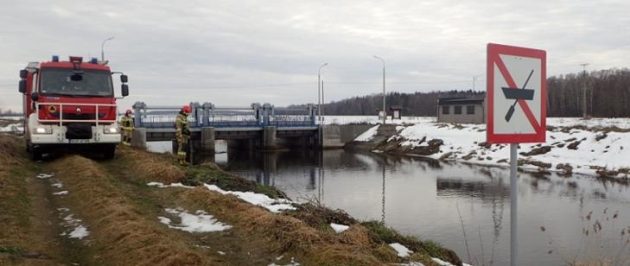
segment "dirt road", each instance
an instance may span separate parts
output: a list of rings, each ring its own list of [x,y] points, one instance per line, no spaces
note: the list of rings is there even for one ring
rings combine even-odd
[[[297,210],[278,213],[248,203],[233,195],[209,190],[203,184],[214,184],[225,190],[252,191],[274,197],[283,196],[280,192],[223,172],[211,164],[184,168],[175,165],[173,156],[154,154],[125,147],[118,149],[115,159],[107,161],[94,160],[78,155],[69,155],[40,162],[30,162],[23,150],[19,136],[0,135],[0,238],[0,265],[58,265],[62,264],[95,265],[259,265],[300,263],[304,265],[378,265],[414,261],[419,261],[427,265],[433,265],[432,257],[438,257],[459,264],[459,260],[454,253],[435,244],[402,236],[377,223],[359,223],[342,212],[311,205],[298,206]],[[402,243],[414,252],[410,257],[402,258],[388,245],[393,242]],[[199,231],[209,226],[199,222],[210,217],[216,222],[213,226],[223,225],[223,230]],[[150,182],[172,183],[183,182],[183,186],[160,188],[146,185]],[[350,225],[349,229],[338,234],[328,225],[333,222]],[[192,221],[193,226],[185,228],[184,223]]]

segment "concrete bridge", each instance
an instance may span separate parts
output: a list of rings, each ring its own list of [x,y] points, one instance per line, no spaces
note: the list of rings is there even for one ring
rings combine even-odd
[[[316,108],[310,105],[305,108],[277,108],[270,104],[253,104],[248,107],[218,107],[210,103],[191,103],[192,112],[189,116],[189,124],[192,132],[191,137],[193,143],[200,151],[213,151],[215,140],[228,140],[232,144],[244,147],[273,150],[283,146],[296,146],[319,147],[321,136],[319,127],[316,123]],[[133,146],[146,147],[146,141],[169,141],[175,139],[175,118],[181,107],[177,106],[151,106],[141,102],[137,102],[133,105],[135,127],[133,139]]]
[[[272,150],[297,147],[304,148],[339,148],[356,137],[367,129],[368,125],[330,126],[324,126],[317,124],[317,108],[313,105],[308,105],[303,108],[279,108],[267,103],[262,105],[255,103],[247,107],[219,107],[209,103],[191,103],[192,112],[189,116],[189,124],[192,132],[191,139],[194,147],[199,151],[213,152],[216,140],[227,140],[229,146],[250,149]],[[133,105],[135,127],[132,145],[139,147],[146,147],[146,141],[170,141],[175,139],[175,118],[181,107],[177,106],[151,106],[141,102],[137,102]]]

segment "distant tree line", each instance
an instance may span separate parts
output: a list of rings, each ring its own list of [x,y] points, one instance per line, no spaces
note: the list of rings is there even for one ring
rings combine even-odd
[[[432,116],[436,115],[437,101],[439,97],[466,97],[476,95],[482,95],[484,92],[476,92],[471,90],[463,91],[451,90],[453,91],[436,91],[428,92],[402,93],[396,92],[388,93],[386,97],[387,108],[396,106],[401,108],[404,115],[425,116]],[[333,115],[377,115],[382,108],[382,95],[375,94],[375,95],[362,96],[329,103],[323,106],[323,113]]]
[[[617,69],[603,70],[586,73],[569,74],[551,77],[547,79],[548,89],[548,114],[551,116],[582,116],[584,95],[584,88],[586,88],[586,106],[587,114],[594,117],[630,117],[630,69],[625,68],[623,69]]]
[[[0,116],[15,116],[23,114],[20,112],[16,112],[9,109],[4,109],[0,108]]]
[[[630,117],[630,70],[626,68],[596,71],[588,73],[580,73],[555,76],[547,78],[548,98],[548,116],[563,117],[571,117],[582,116],[584,94],[582,89],[586,86],[586,107],[588,115],[596,117]],[[392,92],[386,95],[387,107],[398,106],[402,109],[403,115],[420,116],[435,116],[437,109],[437,100],[442,97],[483,97],[484,92],[468,90],[454,90],[450,91],[440,91],[405,93]],[[359,96],[329,103],[323,105],[324,114],[331,115],[376,115],[382,108],[382,96],[378,94]]]

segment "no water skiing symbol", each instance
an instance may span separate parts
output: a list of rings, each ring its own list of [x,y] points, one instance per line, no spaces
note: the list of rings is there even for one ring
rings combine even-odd
[[[510,121],[513,115],[515,110],[515,106],[519,100],[533,100],[535,91],[531,89],[525,89],[531,77],[534,72],[533,68],[529,74],[522,88],[516,88],[502,87],[502,90],[506,99],[514,99],[514,103],[510,107],[508,111],[505,116],[505,120],[508,122]]]

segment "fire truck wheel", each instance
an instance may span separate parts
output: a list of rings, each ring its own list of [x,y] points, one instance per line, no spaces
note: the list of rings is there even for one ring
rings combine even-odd
[[[43,153],[41,148],[40,147],[36,147],[30,146],[30,155],[32,160],[34,161],[38,161],[42,159],[42,155]]]
[[[117,144],[110,144],[102,147],[102,152],[104,160],[105,159],[113,159],[115,155],[116,145]]]

